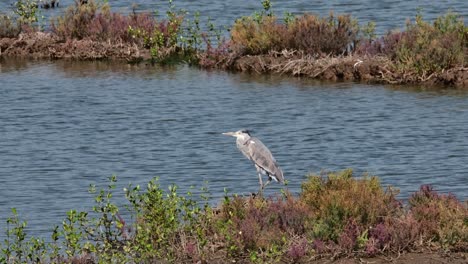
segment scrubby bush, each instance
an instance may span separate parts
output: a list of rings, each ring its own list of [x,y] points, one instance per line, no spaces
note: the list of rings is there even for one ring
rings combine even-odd
[[[288,42],[288,49],[292,49],[306,52],[308,54],[317,54],[321,57],[329,55],[337,56],[338,55],[345,55],[351,52],[359,40],[359,27],[356,20],[351,18],[349,15],[340,15],[336,16],[331,12],[328,17],[321,18],[315,15],[307,14],[297,18],[292,22],[288,24],[288,28],[290,40]]]
[[[443,247],[453,246],[462,241],[468,242],[468,211],[466,207],[452,195],[444,195],[438,194],[430,185],[423,185],[418,192],[414,193],[409,200],[410,209],[410,213],[414,216],[415,220],[419,222],[423,231],[424,239],[440,243]]]
[[[313,55],[317,57],[322,57],[330,55],[342,55],[350,53],[354,48],[359,39],[359,28],[356,21],[348,15],[342,15],[336,16],[332,13],[327,17],[321,18],[314,15],[308,14],[288,20],[288,23],[280,23],[275,16],[245,17],[238,19],[231,30],[231,39],[232,49],[241,55],[252,55],[265,54],[271,51],[281,51],[284,49],[301,51],[307,54]]]
[[[377,56],[386,56],[392,60],[396,59],[395,51],[398,44],[403,37],[407,33],[396,31],[390,31],[384,36],[380,37],[376,39],[368,39],[361,42],[356,49],[356,53],[360,55]]]
[[[421,15],[416,16],[415,22],[407,22],[406,30],[402,32],[391,32],[380,38],[369,42],[365,42],[359,47],[358,52],[370,55],[381,55],[386,56],[394,62],[397,70],[403,72],[417,74],[421,78],[425,78],[434,73],[438,73],[445,70],[457,67],[464,67],[468,60],[468,27],[465,26],[462,18],[457,15],[452,13],[447,14],[439,17],[432,23],[423,20]]]
[[[391,188],[385,189],[382,187],[377,177],[370,177],[366,175],[361,179],[354,178],[352,174],[352,170],[346,170],[336,173],[329,173],[325,176],[315,175],[310,175],[307,181],[303,183],[301,198],[316,214],[315,236],[321,239],[331,239],[337,241],[341,233],[350,222],[350,221],[366,229],[377,224],[382,222],[387,217],[391,217],[400,213],[401,208],[401,204],[396,198],[397,191]]]
[[[231,30],[231,48],[240,55],[255,55],[268,53],[270,51],[280,51],[283,49],[287,48],[286,44],[288,40],[288,33],[286,25],[278,24],[276,17],[264,16],[258,20],[252,17],[244,17],[236,21]]]
[[[186,196],[178,194],[176,186],[171,186],[165,192],[154,178],[143,192],[139,186],[125,188],[130,218],[126,221],[121,215],[122,209],[112,202],[117,177],[112,176],[107,188],[98,190],[92,185],[90,192],[94,195],[95,205],[90,212],[68,211],[61,227],[55,227],[52,233],[52,242],[47,245],[43,239],[33,238],[27,241],[26,222],[21,220],[15,210],[8,220],[7,238],[0,246],[0,262],[15,263],[29,262],[80,263],[145,263],[162,262],[193,263],[226,260],[246,262],[288,262],[295,263],[323,256],[372,256],[384,253],[397,253],[407,250],[426,248],[441,248],[454,251],[466,251],[468,244],[468,208],[451,195],[441,195],[425,185],[409,199],[407,209],[395,197],[395,190],[383,188],[376,177],[353,178],[351,169],[320,176],[312,174],[304,184],[300,196],[296,197],[285,191],[281,196],[267,197],[244,197],[227,195],[219,206],[214,207],[193,198],[189,192]]]
[[[121,42],[128,42],[135,39],[137,41],[145,37],[151,35],[156,28],[157,22],[150,14],[144,13],[138,14],[134,12],[128,16],[111,12],[108,4],[101,5],[91,0],[86,5],[77,4],[67,9],[64,15],[56,18],[51,21],[51,30],[63,39],[89,39],[99,41],[110,41],[114,43]],[[137,30],[145,33],[136,36]]]
[[[284,249],[289,247],[289,253],[294,257],[301,255],[300,251],[300,247],[304,246],[302,241],[298,246],[296,238],[304,234],[307,227],[307,222],[310,217],[310,210],[299,200],[289,195],[286,197],[282,197],[270,198],[265,200],[252,197],[246,198],[236,197],[224,203],[222,207],[222,212],[219,217],[222,222],[228,225],[229,234],[230,254],[235,257],[242,256],[246,252],[250,252],[252,258],[256,258],[266,260],[280,257],[285,253]]]
[[[202,38],[204,43],[206,47],[204,51],[197,54],[198,58],[197,64],[204,68],[215,68],[224,63],[226,63],[229,58],[230,53],[229,52],[229,43],[223,39],[218,42],[217,46],[212,45],[211,41],[208,38],[206,34],[202,34]]]
[[[0,14],[0,38],[6,37],[9,38],[13,38],[17,36],[21,31],[21,26],[17,21],[16,19],[9,16],[5,14]]]
[[[81,39],[87,39],[95,41],[108,42],[113,44],[126,43],[135,44],[143,48],[150,49],[152,57],[159,60],[170,56],[177,52],[178,45],[178,40],[181,30],[181,25],[183,21],[183,16],[179,15],[172,11],[168,11],[168,19],[159,21],[148,13],[138,13],[134,12],[127,16],[117,13],[111,12],[110,8],[108,4],[98,4],[94,1],[90,0],[87,4],[83,5],[79,4],[68,8],[64,15],[52,20],[51,25],[52,31],[64,40]]]
[[[16,0],[13,5],[13,11],[12,15],[1,12],[0,15],[0,38],[6,37],[11,38],[17,37],[22,31],[29,31],[34,30],[38,21],[38,9],[37,2],[32,0]]]
[[[395,55],[399,66],[402,70],[415,71],[419,74],[426,76],[444,69],[449,69],[458,66],[463,66],[468,58],[468,28],[464,26],[463,21],[453,14],[448,14],[438,18],[433,24],[423,21],[422,17],[417,15],[415,23],[408,23],[406,32],[396,46]]]

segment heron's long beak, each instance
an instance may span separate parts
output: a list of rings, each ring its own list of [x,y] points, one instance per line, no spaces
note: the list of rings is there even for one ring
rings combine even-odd
[[[225,132],[227,133],[222,133],[223,135],[230,136],[234,136],[234,133],[236,132]]]

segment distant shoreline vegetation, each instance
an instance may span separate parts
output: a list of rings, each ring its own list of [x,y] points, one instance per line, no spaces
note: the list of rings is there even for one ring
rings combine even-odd
[[[18,212],[14,208],[7,222],[6,239],[0,243],[0,263],[199,263],[225,263],[229,262],[252,263],[307,263],[315,261],[345,258],[359,258],[364,260],[380,256],[388,259],[413,252],[420,254],[442,254],[454,263],[465,263],[468,250],[468,206],[451,194],[445,195],[439,194],[427,185],[421,186],[420,190],[412,194],[406,204],[396,198],[398,191],[392,187],[383,187],[376,176],[363,175],[357,179],[350,169],[342,171],[310,175],[302,185],[302,192],[296,198],[285,189],[275,196],[266,198],[225,194],[218,206],[211,206],[208,202],[210,191],[204,187],[197,198],[190,192],[184,195],[179,194],[175,185],[163,190],[156,179],[150,180],[145,189],[130,185],[124,189],[127,205],[119,207],[112,201],[117,180],[115,176],[110,177],[108,187],[100,189],[90,185],[89,191],[94,197],[94,205],[90,211],[69,210],[61,226],[51,227],[51,236],[47,244],[43,238],[29,237],[26,232],[27,222],[20,219]],[[125,209],[129,218],[124,219],[121,214]]]
[[[107,59],[122,60],[134,63],[144,61],[163,64],[183,62],[203,68],[262,73],[275,73],[329,80],[343,80],[390,84],[419,84],[461,88],[468,88],[468,30],[462,18],[453,13],[448,13],[431,22],[425,21],[421,15],[417,14],[414,22],[408,22],[404,31],[391,31],[381,37],[374,35],[375,23],[371,22],[364,26],[349,15],[337,15],[332,13],[324,17],[308,14],[295,17],[288,13],[279,18],[273,11],[269,0],[261,0],[263,9],[251,15],[237,19],[231,29],[227,40],[209,19],[202,28],[199,12],[189,19],[185,11],[176,9],[172,0],[168,1],[169,7],[164,17],[160,18],[148,13],[138,13],[134,11],[127,15],[112,12],[106,0],[77,1],[60,16],[52,19],[49,25],[38,16],[39,4],[34,0],[17,0],[13,15],[0,14],[0,56],[6,59],[13,57],[89,60],[102,60]]]

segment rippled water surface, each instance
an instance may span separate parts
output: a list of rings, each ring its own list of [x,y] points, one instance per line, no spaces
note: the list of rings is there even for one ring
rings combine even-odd
[[[134,66],[122,64],[63,62],[30,62],[0,61],[0,229],[2,238],[10,207],[16,207],[24,219],[28,220],[31,234],[48,236],[54,224],[59,224],[69,209],[88,210],[92,205],[92,196],[86,192],[89,184],[106,185],[108,176],[116,174],[119,180],[116,195],[117,203],[124,204],[122,188],[129,183],[145,185],[152,177],[159,176],[162,186],[176,183],[184,193],[192,185],[199,189],[206,180],[214,202],[223,195],[225,186],[230,192],[247,193],[257,191],[258,183],[254,167],[236,150],[234,139],[222,136],[221,132],[249,128],[269,146],[285,173],[291,191],[297,193],[307,173],[353,167],[358,174],[366,171],[380,176],[385,185],[391,184],[401,189],[401,198],[406,198],[422,184],[431,184],[443,193],[452,192],[465,201],[468,197],[468,93],[448,90],[436,92],[420,88],[379,86],[349,83],[326,84],[302,79],[202,71],[184,66],[164,68],[142,65]],[[327,13],[331,8],[338,12],[349,12],[364,21],[377,20],[380,32],[403,25],[406,18],[413,17],[418,6],[424,6],[424,16],[435,17],[450,8],[466,16],[468,5],[463,1],[441,1],[428,4],[423,1],[355,1],[351,4],[346,1],[284,1],[273,4],[279,11]],[[178,7],[205,12],[222,24],[228,25],[238,16],[251,14],[260,5],[253,1],[176,1]],[[166,6],[164,1],[138,1],[141,11]],[[128,11],[129,1],[111,1],[115,8]],[[272,184],[267,193],[278,192],[280,185]],[[8,1],[1,1],[0,10],[8,9]],[[72,1],[62,0],[63,7]],[[62,7],[51,12],[63,12]]]

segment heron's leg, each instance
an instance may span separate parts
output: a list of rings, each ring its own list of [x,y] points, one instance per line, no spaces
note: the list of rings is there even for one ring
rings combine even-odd
[[[266,181],[265,185],[262,186],[262,189],[266,187],[267,185],[271,183],[272,179],[273,178],[269,177],[267,183]]]
[[[259,182],[260,186],[263,186],[262,177],[261,172],[258,172]]]
[[[259,178],[259,182],[260,186],[263,186],[262,177],[261,172],[262,172],[260,167],[255,164],[255,167]]]
[[[256,196],[262,197],[263,195],[263,187],[262,176],[261,171],[257,168],[258,175],[259,179],[259,183],[260,187],[258,192],[257,192]]]

